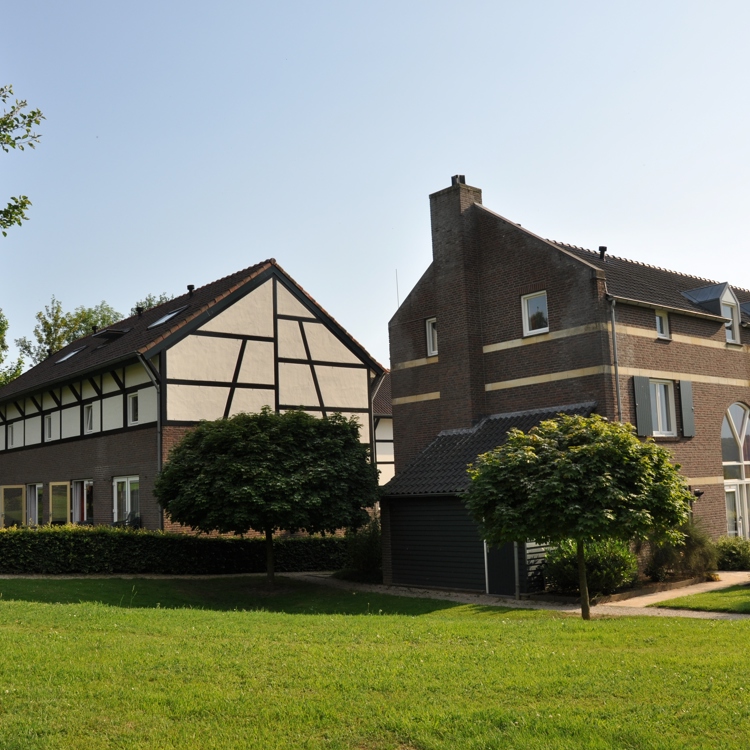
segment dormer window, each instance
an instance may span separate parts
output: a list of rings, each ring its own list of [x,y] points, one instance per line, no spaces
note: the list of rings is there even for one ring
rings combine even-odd
[[[739,318],[737,304],[722,301],[721,308],[721,312],[722,316],[729,319],[725,322],[726,342],[740,344],[739,331]]]
[[[523,332],[524,336],[534,335],[549,332],[547,301],[547,296],[546,291],[536,293],[522,296]]]
[[[655,318],[657,337],[663,339],[669,339],[670,337],[668,314],[664,311],[657,310],[655,313]]]
[[[436,318],[430,318],[426,320],[426,332],[427,356],[436,356],[438,353],[437,330],[437,322]]]

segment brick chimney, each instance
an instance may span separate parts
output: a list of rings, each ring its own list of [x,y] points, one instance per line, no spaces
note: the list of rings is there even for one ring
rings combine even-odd
[[[482,204],[482,190],[466,185],[464,175],[453,176],[451,186],[430,196],[433,253],[434,283],[437,317],[440,394],[441,429],[469,427],[478,419],[485,415],[485,399],[482,356],[480,274],[480,249],[476,204]]]

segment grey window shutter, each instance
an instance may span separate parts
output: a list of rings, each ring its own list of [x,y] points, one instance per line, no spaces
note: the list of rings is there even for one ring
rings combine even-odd
[[[649,378],[641,376],[633,377],[635,396],[637,434],[640,436],[647,436],[652,435],[653,431],[651,412],[650,393],[650,385]]]
[[[680,380],[680,395],[682,423],[682,433],[684,437],[691,437],[695,436],[695,426],[694,411],[692,381]]]

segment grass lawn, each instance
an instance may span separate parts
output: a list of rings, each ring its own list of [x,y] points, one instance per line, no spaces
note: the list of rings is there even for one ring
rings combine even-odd
[[[750,623],[662,618],[612,618],[583,623],[579,618],[538,611],[517,611],[340,591],[281,578],[277,592],[266,593],[260,576],[209,580],[0,580],[0,745],[1,749],[66,748],[175,748],[318,748],[368,750],[487,750],[491,748],[746,748],[750,734],[750,670],[741,657],[750,648]]]
[[[743,614],[750,614],[750,585],[737,585],[729,588],[667,600],[650,606],[665,608],[671,608],[723,612]]]

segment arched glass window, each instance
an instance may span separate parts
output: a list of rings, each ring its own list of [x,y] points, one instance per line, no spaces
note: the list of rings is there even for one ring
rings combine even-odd
[[[723,419],[721,431],[721,440],[727,519],[727,533],[731,536],[747,536],[750,532],[750,527],[746,522],[750,492],[750,407],[740,403],[734,403],[728,409]]]

